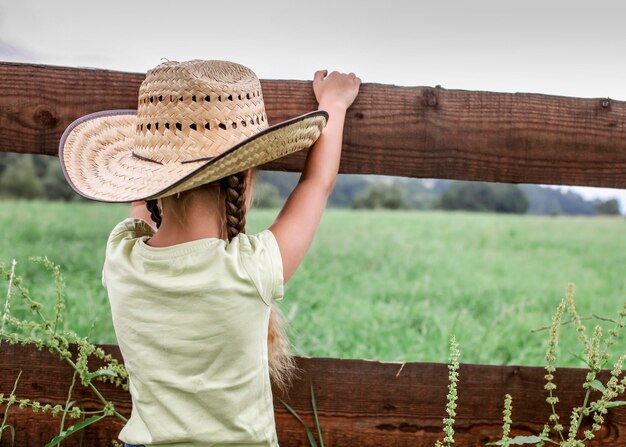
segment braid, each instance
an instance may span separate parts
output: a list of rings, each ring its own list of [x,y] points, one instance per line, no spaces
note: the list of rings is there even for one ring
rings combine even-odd
[[[231,240],[240,233],[245,232],[245,225],[246,221],[245,216],[246,212],[245,207],[245,188],[246,172],[240,172],[224,178],[222,182],[225,192],[226,224],[228,239]]]
[[[151,219],[155,222],[157,229],[160,227],[161,223],[161,213],[159,209],[158,204],[156,199],[151,199],[153,200],[146,200],[146,206],[151,215]]]
[[[289,352],[290,345],[286,334],[284,317],[275,301],[271,303],[267,342],[268,346],[268,364],[270,376],[273,382],[281,391],[285,392],[299,371],[295,361]],[[228,176],[220,180],[220,185],[225,197],[225,225],[228,238],[230,241],[239,234],[245,231],[246,202],[245,198],[247,186],[252,182],[254,171],[248,170]]]

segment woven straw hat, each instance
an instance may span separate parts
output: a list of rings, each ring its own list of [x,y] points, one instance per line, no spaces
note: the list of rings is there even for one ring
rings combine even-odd
[[[193,60],[181,63],[169,61],[149,70],[139,90],[138,110],[108,110],[87,115],[73,122],[65,131],[60,141],[59,156],[67,180],[78,193],[89,199],[108,202],[124,202],[168,196],[268,162],[311,146],[319,136],[328,118],[327,112],[315,111],[268,127],[259,79],[249,68],[231,62]]]

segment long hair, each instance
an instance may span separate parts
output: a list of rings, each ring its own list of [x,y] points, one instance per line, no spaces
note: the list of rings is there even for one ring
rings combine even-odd
[[[250,202],[249,196],[252,192],[252,185],[255,171],[248,169],[209,184],[201,186],[161,200],[161,206],[172,210],[172,214],[181,219],[185,214],[185,205],[191,195],[199,193],[210,194],[220,203],[224,205],[223,209],[224,213],[220,216],[222,232],[221,237],[230,241],[240,233],[245,233],[247,206]],[[274,384],[282,391],[286,390],[295,375],[297,368],[294,360],[289,351],[289,342],[286,335],[284,316],[276,303],[272,301],[270,309],[270,315],[268,333],[268,359],[270,376]],[[161,222],[161,211],[156,200],[148,200],[146,205],[151,214],[152,219],[159,228]]]

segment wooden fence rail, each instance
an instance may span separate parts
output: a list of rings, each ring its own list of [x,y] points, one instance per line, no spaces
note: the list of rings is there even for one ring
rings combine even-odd
[[[626,103],[609,99],[583,99],[535,94],[477,92],[426,87],[404,87],[376,84],[363,84],[360,94],[347,116],[341,169],[343,173],[381,174],[426,178],[444,178],[501,182],[581,185],[626,188]],[[56,155],[60,135],[65,127],[77,117],[99,110],[136,107],[138,88],[145,75],[102,70],[69,68],[0,62],[0,150]],[[269,122],[274,123],[314,109],[316,105],[310,82],[298,81],[264,80],[262,84]],[[299,171],[305,154],[299,153],[267,165],[266,169]]]
[[[281,399],[296,410],[313,430],[314,425],[309,389],[312,380],[325,444],[330,447],[375,447],[384,446],[429,447],[442,437],[442,420],[445,416],[448,372],[446,364],[426,363],[391,363],[363,360],[299,357],[296,362],[303,371],[286,395],[274,390],[274,402],[278,435],[281,447],[301,447],[308,445],[303,428],[281,403]],[[501,431],[503,402],[506,392],[513,396],[513,434],[538,434],[549,417],[549,408],[545,401],[544,380],[545,369],[539,367],[495,366],[461,364],[460,371],[459,393],[456,423],[456,446],[477,447],[494,440]],[[10,392],[18,372],[22,372],[16,395],[54,404],[65,402],[73,371],[70,367],[46,351],[39,351],[32,347],[11,346],[3,343],[0,352],[0,392]],[[41,447],[58,433],[59,420],[27,410],[10,410],[10,420],[16,428],[17,446]],[[555,381],[560,402],[556,405],[566,428],[572,408],[583,404],[584,392],[582,386],[587,370],[566,368],[557,370]],[[626,447],[626,407],[617,407],[610,410],[604,426],[590,446]],[[86,428],[81,446],[109,446],[123,425],[113,419]],[[128,416],[131,408],[129,394],[109,385],[101,385],[102,394],[114,402],[117,410]],[[88,389],[77,385],[73,398],[81,401],[86,410],[102,408]],[[81,436],[62,442],[65,447],[81,445]],[[117,346],[101,346],[108,352],[121,359]],[[583,425],[588,428],[592,422],[589,417]],[[608,376],[606,372],[601,378],[605,381]]]
[[[580,99],[531,94],[511,94],[365,84],[347,118],[341,172],[489,181],[626,187],[626,103],[607,99]],[[308,385],[313,381],[324,439],[328,447],[430,446],[441,437],[448,381],[447,365],[427,363],[387,363],[375,361],[301,357],[296,360],[303,372],[286,396],[274,390],[277,427],[281,447],[308,446],[302,426],[285,409],[280,400],[286,400],[310,426],[314,425]],[[0,151],[55,155],[62,130],[75,118],[94,111],[119,108],[135,108],[138,88],[145,75],[100,70],[80,69],[0,62]],[[473,447],[495,439],[500,431],[504,394],[513,395],[513,434],[539,433],[548,417],[543,368],[462,364],[460,368],[459,396],[456,421],[457,445]],[[23,371],[16,395],[54,404],[65,402],[74,370],[45,351],[3,343],[0,352],[0,393],[9,393],[19,372]],[[264,80],[262,84],[270,124],[309,111],[316,106],[309,82]],[[10,422],[16,429],[16,445],[40,447],[58,433],[58,420],[27,410],[10,409]],[[555,381],[560,402],[557,407],[567,431],[570,409],[583,403],[585,369],[558,369]],[[626,447],[626,407],[611,408],[604,426],[590,446]],[[82,436],[63,442],[64,446],[109,446],[122,425],[112,419],[89,427]],[[124,415],[130,412],[129,394],[110,386],[103,386],[104,393]],[[268,169],[299,171],[305,155],[297,154],[264,166]],[[87,389],[78,386],[75,397],[88,409],[97,407],[97,402]],[[117,346],[104,346],[105,350],[121,360]],[[0,446],[10,445],[4,436]],[[0,407],[0,420],[5,410]]]

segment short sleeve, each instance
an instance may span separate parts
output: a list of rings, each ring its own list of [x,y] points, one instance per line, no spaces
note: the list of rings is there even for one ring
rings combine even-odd
[[[282,300],[284,293],[284,284],[282,260],[278,244],[275,237],[269,229],[255,235],[240,235],[240,241],[241,259],[244,267],[254,283],[261,297],[266,304],[270,305],[272,301]]]
[[[108,244],[111,244],[125,238],[137,238],[145,236],[150,237],[154,235],[154,230],[148,223],[141,219],[135,218],[126,218],[115,226],[111,232],[108,239]]]
[[[147,236],[149,237],[153,235],[154,231],[148,223],[140,219],[134,218],[126,218],[115,226],[108,237],[105,256],[105,260],[102,272],[102,284],[105,289],[107,288],[106,279],[106,266],[109,256],[109,254],[117,248],[123,240],[132,240],[140,237]]]

